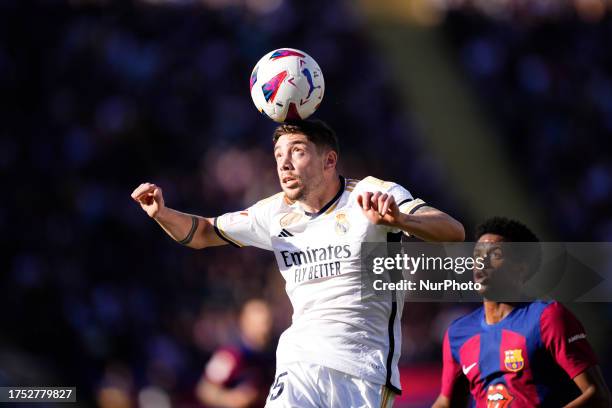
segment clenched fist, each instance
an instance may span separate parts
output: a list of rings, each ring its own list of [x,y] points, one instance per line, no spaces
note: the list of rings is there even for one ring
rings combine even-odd
[[[395,201],[394,196],[378,191],[374,193],[370,192],[364,192],[357,197],[357,201],[365,216],[369,219],[371,223],[377,225],[379,224],[391,226],[397,226],[400,222],[399,220],[401,216],[398,205]]]
[[[161,188],[151,183],[142,183],[132,192],[131,197],[140,204],[142,208],[151,218],[155,218],[165,207],[163,196]]]

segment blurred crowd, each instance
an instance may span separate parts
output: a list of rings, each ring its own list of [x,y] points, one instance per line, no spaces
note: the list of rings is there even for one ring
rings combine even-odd
[[[249,299],[262,298],[272,307],[271,343],[291,321],[291,309],[272,255],[255,249],[219,248],[196,252],[173,243],[130,199],[131,190],[145,180],[161,185],[169,207],[208,216],[240,209],[279,191],[271,151],[272,122],[259,114],[249,101],[248,80],[253,65],[266,51],[287,46],[307,50],[323,68],[326,84],[325,100],[316,116],[329,122],[340,135],[342,174],[358,178],[371,175],[401,183],[423,199],[473,225],[447,188],[447,169],[421,146],[425,135],[414,128],[375,47],[367,40],[361,15],[342,1],[235,2],[222,8],[189,3],[176,6],[122,2],[41,2],[34,13],[23,1],[0,2],[0,177],[7,193],[0,207],[1,277],[0,385],[76,385],[82,406],[121,407],[201,407],[195,391],[202,382],[205,364],[222,347],[240,346],[239,309]],[[605,52],[612,32],[610,20],[591,26],[571,20],[535,26],[505,25],[471,12],[453,11],[444,26],[459,61],[498,124],[509,153],[540,204],[549,209],[561,240],[609,240],[612,236],[610,181],[612,176],[607,138],[612,128],[612,54]],[[428,387],[435,390],[442,332],[452,319],[468,308],[416,303],[405,309],[402,365],[408,378],[415,366],[432,373]]]
[[[535,21],[565,20],[578,18],[583,21],[593,23],[603,20],[608,12],[612,8],[612,4],[607,0],[437,0],[433,1],[424,1],[432,8],[444,12],[453,12],[465,10],[472,10],[491,19],[507,21],[517,19]]]
[[[528,183],[537,206],[550,210],[550,218],[560,239],[570,241],[612,241],[612,152],[610,138],[612,131],[612,54],[606,51],[612,37],[612,21],[609,16],[599,24],[587,24],[574,17],[566,21],[551,20],[543,24],[515,21],[503,22],[484,19],[474,12],[457,12],[450,15],[444,27],[457,59],[496,125],[520,179]]]

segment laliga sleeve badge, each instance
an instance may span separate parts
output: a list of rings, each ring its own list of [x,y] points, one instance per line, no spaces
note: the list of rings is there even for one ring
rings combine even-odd
[[[346,234],[350,228],[350,224],[345,213],[344,212],[340,212],[335,215],[335,230],[337,234],[341,236]]]
[[[509,405],[513,399],[503,383],[499,383],[494,385],[489,385],[487,393],[487,408],[504,408],[509,407]]]
[[[515,349],[513,350],[505,350],[505,356],[504,363],[506,369],[512,372],[517,372],[524,368],[524,360],[522,356],[522,349]]]
[[[230,213],[224,220],[224,227],[226,228],[233,225],[243,223],[248,221],[248,215],[249,217],[248,209],[243,211]]]

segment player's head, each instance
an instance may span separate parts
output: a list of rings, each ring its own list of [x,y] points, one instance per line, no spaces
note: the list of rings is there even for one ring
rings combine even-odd
[[[481,284],[480,293],[489,300],[497,300],[511,298],[519,293],[522,285],[538,270],[541,260],[541,251],[538,238],[528,227],[518,221],[502,217],[493,217],[486,220],[477,227],[475,237],[477,242],[474,252],[474,256],[484,258],[484,269],[474,268],[474,281]]]
[[[260,299],[253,299],[246,302],[243,306],[240,314],[239,323],[241,334],[244,341],[250,346],[256,349],[262,349],[267,346],[272,334],[272,323],[273,321],[271,311],[267,303]]]
[[[334,131],[322,121],[318,120],[289,121],[278,126],[273,134],[274,151],[279,179],[282,188],[287,197],[292,200],[299,200],[306,197],[310,192],[319,190],[327,181],[336,178],[336,168],[339,152],[338,140]]]

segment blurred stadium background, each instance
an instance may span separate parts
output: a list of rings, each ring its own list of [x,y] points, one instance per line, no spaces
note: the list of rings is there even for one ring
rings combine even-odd
[[[276,337],[290,323],[291,309],[271,254],[252,249],[222,248],[197,252],[176,245],[129,199],[132,188],[147,180],[163,186],[168,206],[208,216],[242,208],[278,190],[269,138],[275,124],[257,114],[248,94],[248,78],[253,65],[266,51],[287,46],[306,50],[321,64],[326,80],[326,96],[317,117],[329,122],[340,135],[343,173],[352,177],[371,175],[402,183],[418,196],[459,218],[470,232],[475,223],[494,213],[523,219],[547,241],[612,241],[612,47],[612,0],[368,0],[352,1],[244,0],[38,1],[2,0],[0,4],[0,176],[5,193],[1,206],[0,385],[76,385],[80,407],[199,407],[193,392],[207,359],[217,347],[237,340],[236,313],[243,301],[259,295],[272,304]],[[438,393],[442,331],[452,319],[475,305],[406,304],[402,365],[404,394],[396,407],[426,407]],[[611,305],[602,303],[570,305],[587,327],[610,385],[612,381]]]

